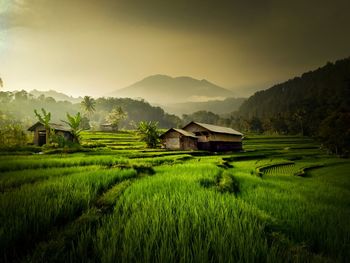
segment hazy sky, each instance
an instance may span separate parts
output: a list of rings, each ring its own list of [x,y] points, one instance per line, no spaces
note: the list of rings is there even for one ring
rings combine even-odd
[[[201,79],[205,78],[217,84],[235,91],[249,93],[251,89],[264,89],[273,84],[283,81],[324,64],[350,55],[350,0],[259,0],[255,1],[217,0],[84,0],[0,0],[0,74],[7,90],[24,89],[30,90],[35,88],[42,90],[54,89],[74,95],[102,95],[116,89],[122,88],[149,75],[158,74],[167,74],[173,76],[190,76]]]

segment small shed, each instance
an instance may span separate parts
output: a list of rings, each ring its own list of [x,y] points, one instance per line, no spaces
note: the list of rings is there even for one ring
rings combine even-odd
[[[102,123],[104,124],[100,124],[100,130],[103,131],[114,131],[114,129],[112,125],[113,124],[107,123]]]
[[[198,139],[193,133],[186,131],[182,129],[171,128],[160,136],[162,143],[163,147],[167,149],[174,150],[197,150],[197,143]]]
[[[30,131],[34,132],[34,138],[33,143],[36,145],[41,146],[45,144],[46,144],[47,132],[44,124],[39,121],[29,128],[28,127],[28,131]],[[50,128],[54,130],[55,134],[62,136],[67,140],[69,141],[73,141],[74,136],[73,135],[68,127],[64,127],[66,126],[60,124],[50,123]]]
[[[182,129],[193,134],[198,138],[197,146],[199,150],[205,150],[218,152],[221,151],[238,151],[242,150],[242,144],[243,134],[231,128],[214,125],[196,122],[192,121]]]

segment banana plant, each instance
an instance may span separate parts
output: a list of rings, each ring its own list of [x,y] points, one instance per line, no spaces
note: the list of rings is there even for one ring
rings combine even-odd
[[[81,115],[79,111],[75,116],[73,116],[68,113],[67,114],[67,121],[62,120],[62,122],[66,123],[70,128],[70,130],[73,136],[73,142],[78,143],[79,145],[81,137],[80,132],[81,134],[82,129],[80,129],[81,117]]]
[[[46,144],[49,144],[51,135],[51,130],[50,126],[51,114],[50,112],[45,112],[47,111],[43,108],[41,109],[42,113],[43,114],[38,113],[36,109],[35,108],[34,112],[39,121],[44,125],[46,132]]]

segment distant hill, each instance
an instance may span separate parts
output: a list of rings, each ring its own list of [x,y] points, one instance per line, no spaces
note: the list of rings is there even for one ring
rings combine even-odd
[[[204,79],[203,80],[199,80],[189,77],[175,77],[175,78],[165,75],[154,75],[148,77],[125,88],[111,92],[108,96],[138,98],[142,98],[150,102],[164,105],[169,103],[196,102],[212,100],[220,100],[234,96],[233,92],[212,83]]]
[[[161,106],[165,111],[180,116],[184,114],[189,114],[193,113],[197,111],[203,111],[203,110],[212,112],[218,114],[228,114],[238,110],[239,108],[246,99],[247,98],[229,98],[222,100],[214,100],[203,102],[189,102],[172,104],[162,105]]]
[[[46,97],[51,97],[55,99],[57,101],[68,101],[72,103],[79,103],[83,100],[82,99],[81,97],[76,98],[71,96],[69,96],[63,93],[58,92],[54,90],[44,91],[39,91],[35,89],[29,92],[29,93],[36,97],[40,97],[38,96],[43,95]]]
[[[250,118],[257,117],[261,119],[266,119],[280,117],[291,122],[295,121],[299,119],[305,127],[306,134],[317,134],[322,121],[332,114],[336,114],[336,112],[350,112],[350,57],[333,63],[328,63],[324,66],[315,70],[303,74],[303,75],[274,86],[266,90],[257,92],[243,103],[239,110],[239,114],[246,118]]]

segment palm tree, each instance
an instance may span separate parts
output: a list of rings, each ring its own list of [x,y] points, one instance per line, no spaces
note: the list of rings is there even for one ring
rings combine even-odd
[[[80,129],[81,117],[80,112],[78,112],[75,116],[71,116],[68,112],[67,115],[67,121],[61,120],[65,123],[70,127],[72,135],[73,135],[73,142],[80,143],[80,133],[82,130]]]
[[[81,106],[85,113],[86,114],[90,117],[95,111],[96,102],[92,97],[88,96],[84,96],[83,101],[81,101]]]
[[[36,109],[35,108],[34,112],[40,122],[44,125],[46,132],[46,144],[48,144],[50,140],[51,131],[49,121],[50,123],[51,117],[51,113],[46,111],[43,107],[42,110],[41,108],[42,114],[38,113]]]

